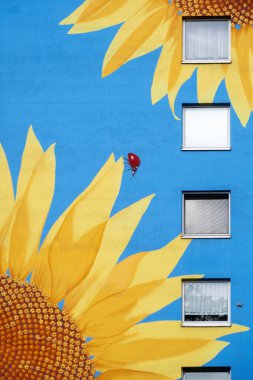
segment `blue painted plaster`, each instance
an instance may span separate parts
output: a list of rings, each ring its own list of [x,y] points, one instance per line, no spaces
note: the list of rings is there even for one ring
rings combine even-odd
[[[176,269],[175,274],[203,273],[208,277],[230,277],[232,282],[232,321],[251,326],[253,309],[252,283],[253,254],[251,241],[253,234],[253,157],[252,152],[253,132],[252,117],[246,129],[242,127],[236,115],[232,110],[232,150],[224,152],[181,152],[181,123],[173,118],[166,98],[153,107],[150,100],[150,90],[153,72],[160,52],[154,52],[136,61],[130,62],[108,78],[100,79],[103,56],[118,27],[86,35],[67,35],[68,27],[58,26],[59,22],[80,4],[79,0],[29,1],[8,0],[0,3],[0,33],[1,37],[0,58],[0,140],[8,156],[13,175],[16,182],[22,152],[29,124],[33,124],[36,133],[45,148],[56,141],[57,172],[55,196],[46,226],[45,232],[69,204],[87,185],[110,154],[114,152],[117,158],[130,152],[137,153],[143,161],[135,179],[126,171],[120,195],[113,212],[151,193],[157,194],[123,256],[143,250],[153,249],[162,246],[181,231],[181,190],[231,190],[232,239],[195,240],[192,244]],[[210,365],[230,365],[233,369],[233,379],[248,380],[252,371],[252,348],[253,332],[248,332],[226,338],[233,343],[212,361]],[[196,77],[194,73],[192,77],[181,89],[176,104],[176,111],[180,115],[182,102],[196,102]],[[181,318],[181,303],[177,302],[147,320]],[[223,82],[216,95],[217,102],[229,101]],[[243,308],[236,308],[237,302],[243,303]]]

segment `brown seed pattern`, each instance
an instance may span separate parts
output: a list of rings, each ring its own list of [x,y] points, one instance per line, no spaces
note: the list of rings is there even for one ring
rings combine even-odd
[[[232,26],[239,25],[243,27],[253,24],[253,15],[252,0],[174,0],[175,4],[184,15],[189,16],[227,16],[231,17]]]
[[[49,300],[38,287],[33,284],[12,279],[5,275],[0,275],[0,380],[8,380],[93,380],[95,371],[94,363],[90,358],[86,348],[85,342],[73,321],[55,305],[51,304]]]

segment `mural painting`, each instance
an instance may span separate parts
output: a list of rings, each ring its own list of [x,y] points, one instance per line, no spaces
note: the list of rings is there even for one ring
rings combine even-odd
[[[213,166],[222,161],[216,182],[221,190],[227,189],[229,175],[234,179],[234,166],[239,170],[233,184],[252,183],[250,159],[244,160],[242,151],[239,163],[233,155],[230,163],[224,155],[186,158],[176,148],[178,133],[175,127],[181,122],[175,106],[186,81],[190,86],[189,95],[196,93],[198,103],[211,104],[217,96],[230,101],[233,108],[232,121],[245,126],[250,124],[252,107],[252,22],[251,1],[215,0],[206,1],[128,0],[87,0],[83,3],[56,0],[54,6],[47,0],[43,6],[30,0],[23,4],[13,0],[13,8],[9,3],[2,6],[3,47],[0,62],[4,75],[2,87],[0,149],[0,380],[174,380],[182,378],[182,368],[221,364],[221,359],[243,357],[250,346],[250,322],[247,317],[251,298],[245,289],[251,261],[238,252],[250,251],[248,216],[249,205],[242,207],[243,222],[237,220],[238,233],[228,242],[197,242],[181,236],[181,192],[192,188],[215,187]],[[225,276],[232,280],[238,275],[235,286],[237,291],[232,301],[232,324],[228,327],[182,327],[182,281]],[[227,17],[231,19],[231,45],[232,63],[211,65],[192,63],[181,65],[183,32],[182,21],[185,16]],[[147,90],[150,85],[150,69],[142,68],[141,59],[137,64],[143,77],[126,70],[124,86],[119,85],[124,75],[101,82],[98,70],[104,52],[99,43],[105,47],[104,32],[114,36],[116,26],[116,34],[104,58],[102,76],[107,77],[130,61],[160,49],[159,56],[148,56],[155,68],[151,92],[152,104],[158,103],[156,109],[149,104]],[[249,150],[251,140],[241,133],[251,133],[250,129],[237,128],[238,142]],[[132,90],[128,76],[134,77],[138,91]],[[167,95],[170,107],[161,102]],[[68,32],[59,23],[72,26]],[[35,131],[26,125],[33,121]],[[141,89],[141,80],[145,81],[145,88]],[[14,19],[16,28],[9,28]],[[91,32],[102,30],[98,36]]]
[[[221,82],[225,79],[226,87],[232,104],[242,124],[246,126],[252,111],[252,105],[253,101],[251,87],[252,59],[251,59],[253,32],[252,28],[253,18],[251,0],[239,1],[229,0],[225,1],[213,0],[207,2],[202,0],[190,1],[178,0],[174,1],[160,0],[125,0],[121,1],[87,0],[60,24],[64,25],[73,25],[69,32],[71,34],[87,33],[118,24],[123,24],[114,38],[104,58],[102,74],[104,77],[114,72],[130,60],[137,58],[161,47],[161,52],[154,75],[151,94],[153,104],[168,94],[169,103],[174,114],[174,104],[179,90],[182,85],[193,73],[197,68],[197,90],[199,103],[212,103],[216,92]],[[198,65],[194,64],[180,65],[182,58],[182,45],[183,37],[182,20],[184,16],[195,17],[219,17],[223,16],[231,18],[232,65],[217,64],[213,65],[204,64]]]
[[[134,254],[117,264],[118,259],[124,250],[153,197],[149,196],[110,216],[111,210],[120,190],[123,168],[123,159],[117,161],[111,156],[84,192],[79,195],[53,225],[40,248],[39,244],[45,220],[49,211],[54,192],[55,174],[54,144],[44,151],[30,127],[22,159],[15,200],[13,194],[11,175],[4,151],[1,151],[1,196],[5,208],[1,215],[1,250],[0,303],[2,361],[0,365],[1,373],[7,379],[93,379],[96,371],[102,372],[98,379],[161,379],[176,379],[180,377],[182,365],[192,363],[199,366],[209,361],[227,346],[228,342],[216,340],[221,336],[247,330],[244,326],[233,325],[231,329],[211,328],[189,328],[183,331],[180,321],[169,321],[140,323],[144,318],[180,298],[182,278],[201,278],[203,275],[189,275],[167,278],[189,245],[190,240],[177,237],[159,250]],[[64,300],[63,311],[56,305]]]

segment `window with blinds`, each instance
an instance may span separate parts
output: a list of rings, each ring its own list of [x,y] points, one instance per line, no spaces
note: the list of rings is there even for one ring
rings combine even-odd
[[[184,369],[183,372],[183,380],[230,380],[230,375],[231,371],[230,368],[226,367],[207,367],[203,368],[199,368],[193,369],[195,368]]]
[[[194,325],[197,326],[209,325],[222,326],[230,326],[230,280],[205,280],[183,281],[183,325],[190,326]]]
[[[226,104],[224,105],[183,105],[183,139],[182,150],[230,150],[230,106]]]
[[[230,192],[183,192],[183,226],[182,237],[210,238],[215,237],[230,237]]]
[[[190,62],[230,62],[230,44],[231,24],[229,19],[215,19],[208,18],[204,19],[196,18],[185,18],[183,21],[183,62]]]

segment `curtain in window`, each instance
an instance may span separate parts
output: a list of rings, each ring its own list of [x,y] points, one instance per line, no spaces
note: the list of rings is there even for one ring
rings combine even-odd
[[[228,20],[207,20],[203,21],[189,20],[185,20],[185,60],[225,60],[229,58],[229,39]]]
[[[229,373],[227,372],[188,372],[190,373],[185,373],[185,380],[229,380]]]
[[[195,235],[224,234],[229,234],[229,201],[228,194],[184,194],[184,233],[191,235],[197,234]]]
[[[194,282],[184,282],[184,307],[185,321],[228,321],[228,282],[224,281],[198,281]]]

